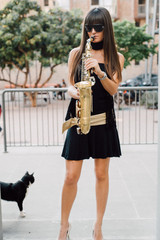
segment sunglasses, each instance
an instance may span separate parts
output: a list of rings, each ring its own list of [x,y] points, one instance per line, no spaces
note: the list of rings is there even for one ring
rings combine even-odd
[[[104,28],[105,27],[101,24],[87,25],[86,23],[85,28],[87,32],[91,32],[94,27],[94,30],[97,32],[102,32]]]

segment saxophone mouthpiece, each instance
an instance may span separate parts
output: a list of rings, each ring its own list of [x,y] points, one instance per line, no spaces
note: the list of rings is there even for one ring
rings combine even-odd
[[[92,35],[90,38],[91,40],[91,42],[93,42],[95,38],[96,37]]]

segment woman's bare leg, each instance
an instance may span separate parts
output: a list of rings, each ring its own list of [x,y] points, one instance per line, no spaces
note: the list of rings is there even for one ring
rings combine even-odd
[[[74,161],[66,160],[66,174],[62,192],[61,212],[61,224],[60,231],[59,235],[58,240],[66,240],[66,235],[68,227],[68,221],[71,209],[77,193],[77,183],[79,179],[81,171],[83,161],[82,160],[78,161]]]
[[[96,183],[96,193],[97,211],[97,215],[95,224],[94,229],[94,239],[97,240],[102,240],[102,233],[101,229],[103,218],[105,211],[108,197],[109,187],[109,166],[110,158],[105,158],[107,159],[95,159],[95,165]]]

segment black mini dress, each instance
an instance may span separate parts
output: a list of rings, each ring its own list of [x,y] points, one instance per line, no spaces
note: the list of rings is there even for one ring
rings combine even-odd
[[[82,134],[82,135],[77,134],[77,126],[74,126],[68,129],[63,149],[62,153],[62,157],[63,157],[67,160],[83,160],[91,158],[99,158],[116,157],[120,157],[121,153],[119,138],[116,126],[116,120],[115,116],[113,96],[110,95],[103,87],[97,75],[93,73],[93,75],[95,78],[96,82],[94,86],[92,86],[93,104],[93,112],[90,114],[93,115],[102,113],[106,113],[106,125],[91,126],[90,132],[86,135]],[[76,100],[72,98],[71,99],[65,120],[76,116]],[[100,67],[102,71],[106,72],[105,67],[103,63],[99,63]],[[79,80],[78,74],[76,74],[75,82],[78,82]]]

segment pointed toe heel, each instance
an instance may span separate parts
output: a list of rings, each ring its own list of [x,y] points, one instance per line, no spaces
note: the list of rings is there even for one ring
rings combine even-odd
[[[92,231],[92,240],[95,240],[94,233],[94,228]],[[104,240],[104,239],[102,235],[102,240]]]
[[[71,240],[70,237],[71,224],[70,223],[67,231],[66,240]]]

